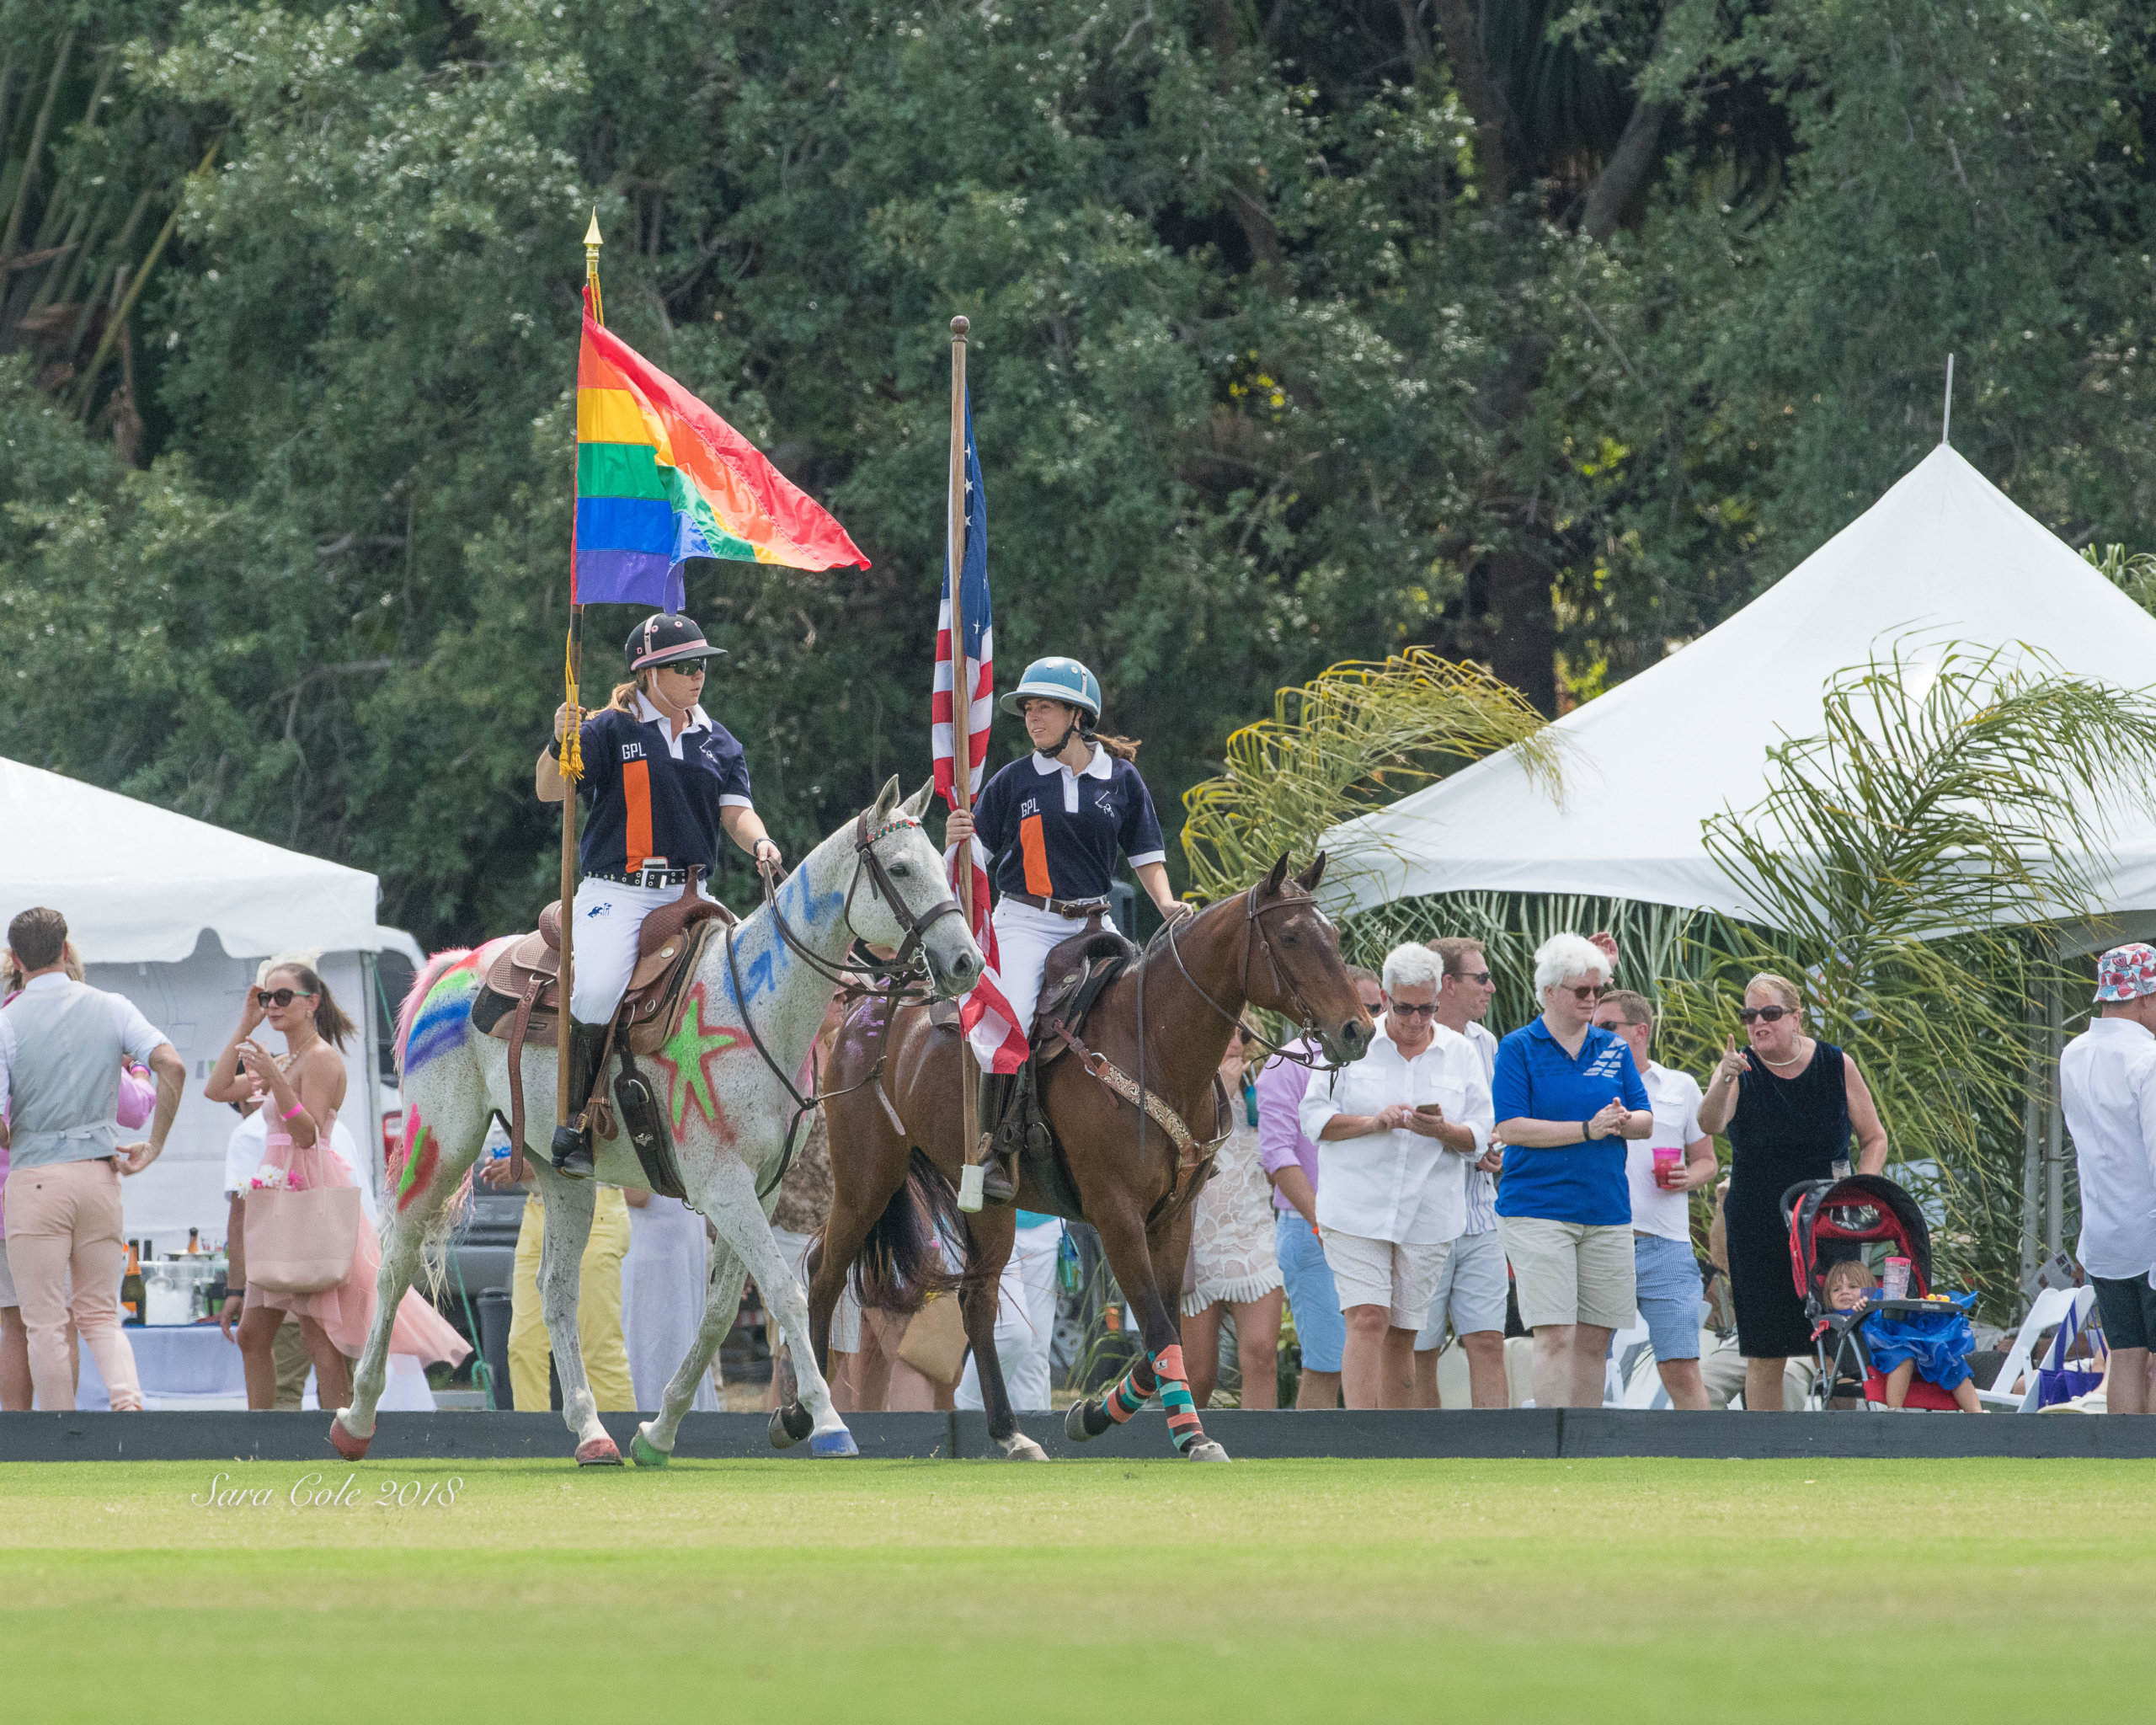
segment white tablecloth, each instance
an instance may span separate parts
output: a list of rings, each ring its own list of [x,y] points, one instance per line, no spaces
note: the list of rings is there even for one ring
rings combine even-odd
[[[152,1410],[245,1410],[248,1406],[242,1358],[237,1344],[227,1341],[216,1324],[128,1327],[122,1331],[132,1348],[146,1408]],[[389,1378],[379,1406],[382,1410],[434,1411],[435,1404],[421,1363],[409,1355],[392,1355]],[[110,1409],[109,1392],[86,1346],[81,1348],[77,1408],[83,1411]],[[303,1409],[319,1407],[312,1371],[302,1401]]]

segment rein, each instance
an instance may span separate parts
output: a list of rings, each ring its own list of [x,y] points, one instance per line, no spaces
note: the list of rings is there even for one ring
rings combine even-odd
[[[1285,993],[1298,1016],[1297,1027],[1305,1042],[1315,1046],[1315,1016],[1292,978],[1285,973],[1272,948],[1262,918],[1275,911],[1315,901],[1307,894],[1293,899],[1283,895],[1261,907],[1246,895],[1246,932],[1238,981],[1246,1001],[1250,998],[1249,974],[1253,941],[1264,953],[1277,993]],[[1306,1055],[1268,1038],[1223,1007],[1192,976],[1181,953],[1177,935],[1181,920],[1165,925],[1162,932],[1183,980],[1222,1018],[1232,1026],[1241,1025],[1250,1039],[1263,1045],[1272,1055],[1315,1071],[1337,1072],[1344,1065]]]
[[[961,914],[954,897],[947,889],[941,901],[918,916],[897,891],[873,846],[894,831],[921,826],[917,819],[898,814],[872,831],[865,809],[856,818],[854,873],[846,896],[843,917],[860,969],[877,977],[887,1007],[878,1057],[866,1077],[837,1092],[822,1091],[814,1079],[805,1097],[769,1050],[750,1012],[741,980],[733,924],[727,927],[724,937],[729,977],[751,1044],[795,1106],[778,1169],[758,1188],[760,1200],[776,1187],[791,1167],[802,1118],[830,1097],[844,1096],[879,1081],[888,1053],[889,1027],[899,1004],[926,998],[926,963],[921,951],[923,937],[943,916]],[[885,962],[869,953],[852,918],[852,906],[864,872],[873,895],[886,902],[905,937],[894,959]],[[807,946],[788,925],[777,904],[777,868],[761,863],[765,903],[782,943],[816,973],[840,988],[859,987],[858,972],[835,967]],[[873,988],[861,991],[870,998],[879,993]]]

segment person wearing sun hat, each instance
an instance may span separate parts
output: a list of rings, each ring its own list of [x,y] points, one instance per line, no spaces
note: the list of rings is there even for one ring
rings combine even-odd
[[[1106,908],[1118,850],[1165,920],[1181,916],[1190,908],[1176,901],[1165,869],[1165,842],[1150,793],[1134,762],[1139,743],[1095,730],[1102,709],[1102,686],[1091,670],[1074,658],[1037,659],[1000,705],[1022,721],[1033,751],[1001,769],[983,788],[969,815],[953,812],[947,825],[947,844],[957,845],[977,836],[995,862],[991,874],[1000,896],[992,916],[999,948],[1001,987],[1022,1031],[1029,1033],[1047,954]],[[961,1210],[1013,1201],[1016,1182],[1001,1161],[1015,1151],[998,1133],[1020,1075],[983,1071],[979,1102],[980,1138],[961,1188]]]
[[[632,679],[614,687],[608,707],[585,716],[563,704],[555,715],[556,745],[574,718],[578,723],[589,811],[580,844],[581,879],[576,895],[572,1023],[572,1095],[588,1095],[606,1033],[633,970],[644,916],[679,897],[691,866],[708,882],[723,834],[763,864],[777,867],[782,857],[754,808],[744,750],[699,703],[708,661],[723,654],[686,615],[654,612],[632,628],[624,645]],[[552,1159],[558,1172],[589,1179],[595,1167],[588,1130],[577,1120],[557,1127]],[[542,802],[559,803],[567,793],[553,745],[536,760],[535,789]]]
[[[2152,1344],[2156,1344],[2156,1291],[2150,1280],[2156,1266],[2156,947],[2136,942],[2106,950],[2099,960],[2095,1017],[2062,1053],[2059,1071],[2064,1120],[2073,1143],[2082,1221],[2077,1254],[2095,1289],[2111,1357],[2106,1404],[2111,1413],[2147,1413],[2154,1407],[2149,1376]]]

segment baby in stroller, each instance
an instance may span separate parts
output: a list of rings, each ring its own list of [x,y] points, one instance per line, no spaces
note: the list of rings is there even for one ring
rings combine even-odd
[[[1912,1383],[1918,1379],[1949,1394],[1958,1409],[1973,1414],[1983,1411],[1967,1360],[1975,1343],[1967,1312],[1973,1296],[1954,1297],[1954,1303],[1931,1312],[1875,1312],[1860,1321],[1872,1369],[1884,1377],[1886,1405],[1898,1410],[1907,1404]],[[1856,1312],[1868,1304],[1879,1284],[1860,1259],[1834,1262],[1824,1273],[1823,1290],[1829,1309],[1838,1312]]]

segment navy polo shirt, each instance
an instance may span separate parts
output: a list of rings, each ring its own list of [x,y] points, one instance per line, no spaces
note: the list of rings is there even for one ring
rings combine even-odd
[[[744,750],[737,740],[697,707],[680,736],[672,736],[669,722],[639,694],[636,715],[610,707],[585,719],[580,732],[584,776],[579,785],[592,798],[579,852],[584,873],[633,873],[648,858],[664,857],[668,868],[701,864],[707,879],[718,856],[724,806],[752,807],[750,783]]]
[[[1492,1084],[1496,1121],[1519,1119],[1585,1123],[1615,1098],[1634,1111],[1651,1111],[1651,1105],[1628,1044],[1612,1031],[1589,1026],[1577,1059],[1566,1054],[1540,1017],[1505,1037],[1498,1045]],[[1555,1149],[1506,1146],[1497,1211],[1502,1216],[1549,1220],[1582,1226],[1629,1226],[1631,1215],[1625,1138],[1612,1137]]]
[[[999,891],[1072,900],[1104,899],[1109,892],[1119,848],[1134,867],[1165,859],[1164,838],[1147,788],[1135,767],[1096,745],[1092,761],[1079,774],[1033,753],[1004,767],[988,782],[974,807],[975,832],[991,855],[1001,857],[994,876]]]

